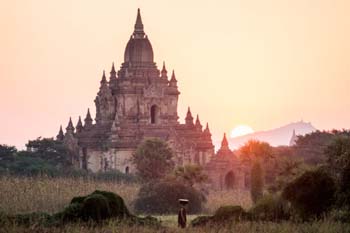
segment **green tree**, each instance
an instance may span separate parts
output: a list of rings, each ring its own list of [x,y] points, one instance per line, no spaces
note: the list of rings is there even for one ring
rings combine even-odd
[[[135,165],[137,170],[140,177],[146,180],[153,180],[162,178],[168,173],[172,171],[174,167],[174,163],[172,159],[173,157],[173,153],[171,149],[166,142],[156,138],[154,139],[148,139],[141,143],[136,150],[132,157],[132,160]]]
[[[334,202],[334,197],[336,189],[335,183],[331,175],[327,173],[325,169],[319,168],[313,171],[308,171],[303,174],[299,177],[287,185],[283,190],[282,197],[291,202],[292,206],[299,214],[304,220],[314,217],[320,217],[322,214],[330,209]]]
[[[344,130],[342,131],[334,130],[332,131],[317,131],[310,134],[307,134],[303,136],[299,136],[295,146],[293,146],[294,152],[296,157],[303,158],[307,164],[316,165],[327,162],[328,157],[327,152],[327,148],[334,140],[336,138],[345,136],[346,137],[350,137],[350,131]]]
[[[191,187],[192,187],[196,184],[200,184],[204,183],[208,180],[208,176],[204,173],[203,168],[202,166],[192,164],[188,164],[188,165],[176,167],[173,173],[176,180],[185,184]]]
[[[254,160],[266,161],[272,158],[273,158],[273,150],[271,146],[268,143],[255,140],[250,140],[242,146],[239,150],[242,160],[249,162],[256,161]]]
[[[327,158],[327,163],[329,167],[331,172],[337,180],[338,187],[337,194],[337,202],[338,206],[343,207],[348,207],[350,210],[350,185],[349,187],[350,181],[350,136],[346,135],[342,135],[335,137],[333,141],[329,145],[325,151]]]
[[[251,187],[250,191],[252,200],[255,204],[263,195],[263,189],[264,185],[263,178],[263,174],[260,162],[259,161],[255,161],[252,166],[251,173]]]
[[[1,145],[0,143],[0,159],[1,163],[0,164],[4,164],[4,163],[9,161],[13,161],[14,157],[17,152],[17,150],[14,146],[10,146],[3,144]]]
[[[72,165],[72,159],[66,147],[62,141],[58,141],[53,139],[54,138],[42,138],[40,137],[35,140],[30,140],[26,145],[28,153],[25,154],[28,156],[38,158],[43,160],[58,168],[64,168],[71,167]]]
[[[325,150],[325,154],[327,155],[327,163],[330,167],[333,173],[339,176],[339,175],[343,169],[350,165],[350,136],[344,135],[340,135],[336,137],[335,137]]]
[[[239,149],[240,156],[243,162],[248,163],[251,167],[251,179],[250,183],[251,193],[251,197],[254,203],[260,199],[263,195],[265,176],[264,167],[269,167],[271,159],[273,159],[273,149],[268,143],[255,140],[250,140]]]

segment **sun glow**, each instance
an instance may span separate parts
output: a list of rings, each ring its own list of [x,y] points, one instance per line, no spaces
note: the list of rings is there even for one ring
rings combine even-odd
[[[235,127],[231,132],[231,138],[233,138],[249,134],[254,132],[254,131],[250,126],[244,125],[239,125]]]

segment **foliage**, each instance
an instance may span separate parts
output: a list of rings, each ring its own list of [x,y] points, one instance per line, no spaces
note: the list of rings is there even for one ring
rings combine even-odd
[[[172,159],[173,157],[173,153],[167,143],[159,139],[148,139],[141,143],[138,147],[133,155],[132,161],[135,165],[140,177],[146,180],[153,180],[162,178],[169,172],[174,168],[174,163]]]
[[[337,204],[340,208],[345,206],[350,209],[350,185],[349,187],[350,181],[350,135],[340,135],[335,137],[331,144],[326,148],[325,152],[327,156],[327,164],[331,172],[336,179],[338,186],[337,195]]]
[[[230,206],[223,206],[218,209],[213,216],[215,220],[220,221],[234,220],[237,221],[241,219],[245,214],[245,210],[240,206],[232,206],[228,205]]]
[[[258,220],[269,221],[288,220],[290,216],[290,209],[288,203],[284,200],[278,195],[265,195],[251,208],[250,213],[252,214],[253,218],[254,219]]]
[[[337,205],[341,207],[342,207],[346,206],[349,210],[350,208],[350,165],[349,163],[348,166],[343,169],[342,170],[340,176],[338,188],[337,197]]]
[[[242,146],[239,150],[239,152],[243,161],[246,161],[251,163],[258,160],[261,161],[265,161],[271,159],[273,156],[273,150],[271,146],[268,143],[255,140],[250,140]]]
[[[196,184],[200,184],[204,183],[208,180],[208,176],[204,173],[203,168],[203,167],[199,165],[189,164],[188,165],[176,167],[173,173],[173,174],[176,180],[189,186],[192,187]]]
[[[134,206],[136,211],[141,213],[164,214],[177,213],[179,206],[178,199],[184,198],[189,200],[188,211],[190,213],[197,213],[202,210],[202,206],[205,200],[204,196],[199,192],[193,188],[185,185],[181,183],[172,181],[162,181],[160,182],[147,184],[141,187],[138,197],[135,201]]]
[[[17,151],[15,147],[0,145],[0,173],[4,174],[19,175],[32,176],[45,174],[51,176],[56,176],[60,174],[60,173],[64,174],[68,171],[73,169],[72,166],[71,161],[65,148],[62,142],[55,140],[51,138],[40,138],[28,142],[27,147],[27,151]]]
[[[327,163],[330,167],[332,172],[337,175],[339,175],[343,169],[344,169],[350,165],[350,136],[346,135],[341,135],[335,137],[325,150],[325,154],[327,155]]]
[[[332,210],[329,215],[329,218],[333,221],[341,222],[346,223],[350,223],[350,209],[347,207],[343,208],[335,209]]]
[[[215,214],[212,216],[199,216],[196,218],[191,222],[191,226],[195,227],[204,226],[209,224],[212,225],[216,224],[223,225],[223,224],[233,222],[231,221],[237,222],[242,220],[246,220],[250,218],[249,214],[240,206],[235,206],[229,205],[227,206],[223,206],[216,210]]]
[[[52,215],[45,213],[40,213],[20,214],[2,217],[5,218],[7,223],[14,225],[22,225],[26,226],[39,225],[48,227],[61,226],[66,223],[78,222],[101,223],[107,219],[118,219],[121,221],[125,221],[129,224],[134,225],[153,226],[160,227],[160,222],[156,219],[149,216],[144,218],[140,218],[130,214],[122,198],[117,194],[110,192],[96,190],[92,193],[86,196],[73,198],[70,205],[69,205],[62,211]]]
[[[316,164],[324,163],[327,159],[326,151],[327,147],[331,144],[334,138],[341,136],[350,136],[350,131],[345,130],[341,131],[334,130],[332,131],[317,131],[303,136],[299,136],[295,146],[293,146],[295,155],[299,157],[304,159],[307,164],[318,165]]]
[[[251,173],[251,186],[250,188],[252,201],[255,203],[263,196],[263,188],[264,184],[263,179],[263,174],[261,166],[259,161],[255,161],[252,166]]]
[[[0,144],[0,158],[1,164],[8,162],[13,161],[13,158],[16,153],[17,153],[17,149],[13,146],[3,145],[5,144]]]
[[[69,205],[62,211],[53,215],[57,218],[62,222],[87,221],[91,221],[100,222],[108,218],[120,218],[122,219],[131,216],[129,211],[126,206],[123,199],[118,195],[112,192],[102,191],[97,190],[92,193],[86,196],[74,197]]]
[[[301,218],[306,219],[313,217],[320,217],[324,213],[329,210],[334,202],[334,196],[336,189],[336,187],[333,179],[324,169],[320,168],[313,171],[308,171],[287,185],[283,191],[282,196],[287,200],[291,202],[293,208],[297,211]]]
[[[62,141],[55,140],[52,138],[40,138],[40,137],[35,140],[31,140],[26,144],[27,150],[32,152],[28,154],[32,157],[39,158],[53,165],[58,168],[62,168],[72,166],[72,158],[70,158],[69,154],[65,146]]]
[[[311,169],[309,165],[305,164],[301,159],[293,157],[277,157],[276,160],[274,171],[275,181],[270,184],[269,188],[268,188],[271,193],[275,193],[283,190],[285,186],[301,175],[306,171]]]

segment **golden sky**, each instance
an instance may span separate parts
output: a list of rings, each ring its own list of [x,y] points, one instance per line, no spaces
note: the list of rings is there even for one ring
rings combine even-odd
[[[156,61],[159,67],[165,59],[168,71],[175,70],[181,93],[179,103],[179,113],[182,122],[188,105],[194,114],[199,114],[203,124],[208,121],[214,137],[222,138],[222,133],[231,131],[236,125],[247,124],[255,130],[264,130],[302,119],[311,121],[317,129],[350,128],[350,0],[218,0],[214,1],[180,0],[173,1],[161,0],[100,0],[14,0],[8,1],[0,0],[0,142],[22,147],[27,140],[41,136],[50,137],[56,135],[60,124],[66,127],[70,115],[76,124],[79,115],[85,116],[88,107],[94,111],[94,100],[104,68],[109,72],[113,61],[120,67],[126,44],[133,30],[137,8],[140,7],[146,32],[153,46]]]

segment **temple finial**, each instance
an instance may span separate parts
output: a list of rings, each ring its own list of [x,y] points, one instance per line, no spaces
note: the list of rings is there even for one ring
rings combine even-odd
[[[172,74],[170,81],[170,86],[177,87],[177,81],[175,76],[175,72],[173,69]]]
[[[200,129],[201,130],[202,130],[202,126],[199,119],[199,115],[197,113],[196,119],[196,123],[195,121],[196,128]]]
[[[102,79],[100,83],[103,84],[107,83],[107,80],[105,74],[105,70],[103,70],[103,74]]]
[[[165,66],[165,62],[163,60],[163,66],[161,72],[161,77],[162,77],[166,78],[167,76],[167,71]]]
[[[228,149],[229,147],[228,146],[228,142],[226,137],[226,133],[224,133],[224,135],[223,139],[221,143],[221,149]]]
[[[116,74],[116,72],[114,62],[112,64],[112,68],[110,74],[111,72],[111,76],[112,74]]]
[[[185,120],[187,125],[193,125],[193,119],[190,108],[189,106],[188,109]]]
[[[80,115],[76,126],[76,132],[79,133],[82,131],[83,127],[82,120],[81,122],[81,118]]]
[[[134,36],[142,36],[143,38],[144,34],[145,36],[144,29],[141,17],[140,9],[138,8],[137,16],[136,21],[134,28]]]
[[[61,124],[58,135],[56,136],[57,140],[62,141],[64,139],[64,135],[62,127],[62,126]]]
[[[89,129],[92,125],[93,120],[92,119],[89,108],[88,108],[86,116],[84,120],[85,123],[84,126],[85,129]]]
[[[70,116],[68,124],[66,128],[66,132],[69,133],[74,133],[75,128],[74,128],[71,117]]]

